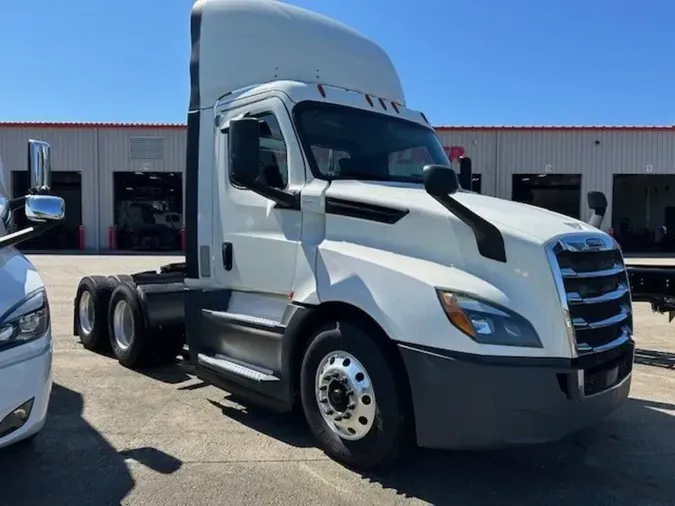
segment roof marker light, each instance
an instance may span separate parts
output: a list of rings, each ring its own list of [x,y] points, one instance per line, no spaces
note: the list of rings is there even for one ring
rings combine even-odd
[[[425,115],[423,114],[425,113],[420,112],[421,115],[424,121],[428,124],[429,124],[429,122]]]
[[[386,112],[387,108],[387,107],[383,99],[381,98],[379,98],[379,102],[382,107]]]
[[[326,98],[326,93],[322,85],[318,83],[317,88],[319,92],[323,98]]]
[[[365,96],[367,101],[371,107],[374,106],[373,102],[370,96],[371,95],[366,94]]]
[[[397,103],[392,101],[391,103],[393,108],[397,114],[400,112],[398,107]]]

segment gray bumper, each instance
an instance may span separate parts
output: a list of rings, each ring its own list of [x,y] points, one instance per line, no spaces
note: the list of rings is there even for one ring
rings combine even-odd
[[[629,394],[634,350],[634,341],[630,341],[608,352],[572,360],[512,358],[449,355],[448,352],[399,344],[410,382],[415,418],[418,445],[427,448],[458,449],[494,448],[559,440],[569,434],[598,424],[619,407]]]

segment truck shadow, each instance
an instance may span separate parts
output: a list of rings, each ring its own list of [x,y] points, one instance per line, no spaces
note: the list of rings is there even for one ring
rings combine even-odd
[[[47,425],[32,444],[13,446],[0,450],[0,505],[5,506],[46,505],[53,506],[66,505],[118,505],[136,485],[125,460],[130,459],[163,474],[170,474],[181,468],[181,461],[154,448],[147,447],[118,451],[82,417],[84,404],[81,394],[54,383],[50,405]]]
[[[395,492],[399,496],[418,499],[435,505],[460,504],[485,505],[528,505],[611,504],[615,506],[640,504],[671,505],[675,492],[675,447],[672,436],[675,425],[675,418],[656,410],[675,410],[675,405],[630,399],[623,408],[600,427],[577,434],[557,443],[494,451],[448,452],[419,450],[385,473],[360,473],[364,480]],[[225,409],[218,403],[212,402],[228,416],[253,429],[289,444],[303,447],[314,445],[313,439],[301,419],[287,414],[281,423],[265,411],[252,408],[246,412]]]
[[[675,369],[675,353],[655,350],[641,349],[636,349],[635,354],[635,363],[649,366],[666,368],[667,369]]]

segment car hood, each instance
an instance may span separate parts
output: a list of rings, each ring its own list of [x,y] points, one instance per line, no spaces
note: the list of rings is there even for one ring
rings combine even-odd
[[[470,192],[458,192],[452,197],[508,235],[519,236],[531,242],[544,243],[559,235],[581,231],[598,231],[598,229],[579,220],[538,207]],[[415,213],[439,216],[450,216],[450,212],[426,192],[422,185],[358,181],[333,181],[326,192],[326,196],[400,208],[404,207]]]
[[[25,256],[13,248],[0,249],[0,318],[15,305],[20,302],[28,295],[44,286],[43,282],[37,270]]]

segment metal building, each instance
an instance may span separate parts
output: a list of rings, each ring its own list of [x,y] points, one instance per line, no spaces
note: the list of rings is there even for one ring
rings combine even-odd
[[[49,236],[43,240],[43,246],[49,249],[79,249],[77,237],[79,224],[83,227],[84,248],[94,250],[104,250],[109,248],[109,227],[120,221],[114,201],[120,198],[119,179],[136,175],[147,178],[159,178],[170,175],[179,182],[181,207],[184,197],[183,173],[185,161],[186,138],[184,125],[47,123],[0,123],[0,155],[3,161],[6,178],[16,195],[24,192],[28,183],[23,177],[27,163],[27,140],[33,138],[44,140],[52,144],[52,185],[55,194],[65,190],[61,184],[67,175],[72,187],[69,194],[63,195],[67,204],[66,240],[51,245],[50,240],[57,241],[57,237]],[[132,188],[139,185],[129,184],[124,188]],[[174,227],[180,228],[180,224],[173,223]]]
[[[446,150],[467,155],[473,159],[474,190],[486,194],[535,204],[584,219],[590,214],[584,198],[588,190],[601,190],[607,195],[609,206],[603,229],[612,227],[625,249],[675,248],[675,135],[675,127],[438,127],[437,131]],[[68,205],[67,233],[46,240],[52,249],[79,247],[73,229],[82,225],[84,245],[89,250],[107,250],[110,245],[109,227],[117,225],[118,230],[140,227],[141,232],[117,247],[137,247],[139,239],[150,237],[159,225],[174,232],[168,242],[140,245],[139,249],[161,246],[167,249],[178,247],[176,231],[182,222],[183,180],[186,140],[184,125],[120,124],[0,123],[0,151],[10,184],[17,193],[25,191],[26,143],[29,138],[44,139],[53,145],[54,192],[63,193]]]

